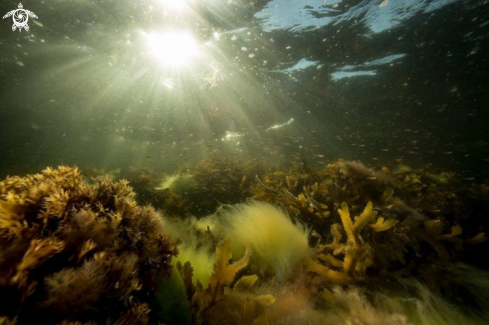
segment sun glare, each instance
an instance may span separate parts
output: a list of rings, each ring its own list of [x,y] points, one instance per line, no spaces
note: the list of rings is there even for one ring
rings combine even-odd
[[[184,0],[160,0],[160,1],[166,9],[168,9],[174,11],[179,11],[183,10],[186,6],[186,1]]]
[[[198,51],[198,44],[191,34],[184,32],[171,31],[173,32],[155,33],[149,34],[147,35],[150,49],[152,54],[164,65],[176,67],[188,64],[191,58],[197,55]]]

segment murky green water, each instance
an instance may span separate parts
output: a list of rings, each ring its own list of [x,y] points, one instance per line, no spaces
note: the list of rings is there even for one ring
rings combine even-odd
[[[0,175],[36,170],[49,165],[64,164],[111,169],[140,165],[170,170],[183,166],[190,167],[214,151],[244,159],[260,158],[286,164],[297,157],[321,165],[341,156],[379,166],[399,161],[415,166],[434,165],[437,169],[455,171],[469,177],[486,177],[489,157],[487,144],[488,22],[488,5],[486,1],[192,1],[177,6],[175,1],[57,1],[25,2],[23,5],[39,18],[28,18],[29,30],[12,31],[13,17],[3,19],[0,34],[1,117]],[[17,8],[17,2],[5,1],[0,8],[5,13]]]

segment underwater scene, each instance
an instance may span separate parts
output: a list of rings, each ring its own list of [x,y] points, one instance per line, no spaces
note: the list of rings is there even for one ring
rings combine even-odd
[[[0,1],[0,182],[0,324],[153,324],[182,325],[205,324],[486,325],[489,319],[489,0],[35,0]]]

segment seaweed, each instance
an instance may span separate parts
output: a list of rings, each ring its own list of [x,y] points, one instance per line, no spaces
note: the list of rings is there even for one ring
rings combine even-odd
[[[107,177],[97,177],[90,182],[84,179],[78,169],[60,165],[57,169],[47,168],[39,174],[9,177],[0,183],[0,316],[15,320],[17,324],[30,324],[40,319],[47,323],[77,322],[84,323],[104,323],[110,320],[121,323],[146,324],[152,316],[150,302],[158,275],[167,276],[171,268],[171,259],[177,252],[172,240],[164,234],[161,215],[152,208],[138,206],[135,200],[135,194],[125,180],[114,182]]]
[[[369,243],[364,240],[360,233],[369,224],[372,230],[376,232],[386,230],[395,225],[396,221],[392,222],[388,221],[384,222],[382,217],[381,225],[387,224],[384,228],[378,225],[377,212],[373,210],[373,206],[372,202],[368,202],[363,212],[352,221],[349,210],[348,205],[344,202],[338,210],[343,226],[336,224],[332,226],[332,232],[334,239],[332,243],[328,245],[318,245],[315,251],[318,258],[329,265],[325,266],[311,259],[307,261],[307,269],[319,275],[321,280],[331,283],[345,284],[353,282],[364,277],[367,269],[374,264],[374,256],[373,243]],[[341,228],[346,235],[346,243],[342,243],[343,235]],[[342,255],[342,259],[337,257]]]
[[[192,283],[193,270],[189,261],[183,265],[178,261],[177,268],[184,282],[187,298],[191,304],[193,323],[201,324],[207,316],[206,315],[210,310],[224,301],[227,297],[226,289],[230,287],[239,271],[247,266],[250,258],[250,250],[247,246],[244,255],[240,260],[230,263],[232,256],[232,249],[230,237],[226,237],[223,241],[218,244],[216,248],[216,257],[213,272],[210,278],[207,288],[203,288],[202,284],[197,279],[197,283]],[[239,280],[235,286],[239,290],[252,286],[254,282],[252,278],[246,277]]]
[[[478,299],[476,285],[471,286],[453,280],[455,266],[464,263],[487,267],[487,259],[481,258],[480,251],[487,248],[487,220],[484,216],[488,208],[489,189],[488,185],[463,182],[456,174],[424,168],[412,168],[404,165],[375,168],[356,161],[337,160],[317,170],[303,162],[286,170],[264,170],[253,162],[241,164],[214,155],[194,168],[182,170],[179,176],[192,181],[165,188],[158,187],[162,174],[132,170],[131,183],[137,190],[137,197],[126,181],[100,177],[87,181],[74,168],[45,169],[41,174],[7,178],[0,185],[0,290],[4,298],[0,310],[4,322],[27,323],[35,317],[42,317],[55,323],[99,323],[108,320],[130,323],[180,320],[197,324],[264,324],[278,322],[299,322],[322,323],[326,320],[359,320],[365,312],[373,320],[406,321],[403,315],[369,314],[378,295],[397,297],[393,292],[406,290],[408,298],[423,303],[422,291],[412,286],[403,287],[404,282],[421,283],[435,295],[458,304],[470,286],[472,295],[465,302],[470,307],[484,309],[483,299]],[[151,207],[140,207],[136,200],[156,206],[180,226],[166,226],[166,231],[178,237],[180,227],[190,233],[180,237],[182,251],[190,250],[196,254],[182,254],[172,277],[166,277],[170,272],[170,258],[176,254],[175,246],[163,232],[160,213]],[[148,298],[160,281],[168,281],[159,289],[157,305],[163,300],[178,308],[155,311],[154,300]],[[242,260],[232,260],[231,245],[234,253],[245,251]],[[185,317],[174,318],[176,310],[188,313]],[[198,272],[204,263],[207,267],[203,275]],[[207,254],[216,250],[216,261]],[[290,225],[298,237],[286,231]],[[271,217],[275,210],[281,214],[280,218]],[[239,279],[238,272],[250,272]],[[325,318],[328,311],[337,316]],[[173,289],[178,292],[178,297],[172,297]]]

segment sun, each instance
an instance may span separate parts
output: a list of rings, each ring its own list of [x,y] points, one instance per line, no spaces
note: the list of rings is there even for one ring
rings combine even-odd
[[[184,9],[187,5],[185,0],[160,0],[160,1],[166,10],[167,9],[174,11],[180,11]]]
[[[195,39],[190,33],[182,31],[167,31],[167,32],[147,34],[147,37],[150,50],[154,57],[161,63],[166,66],[175,67],[180,67],[188,64],[192,58],[198,54],[198,44]]]

